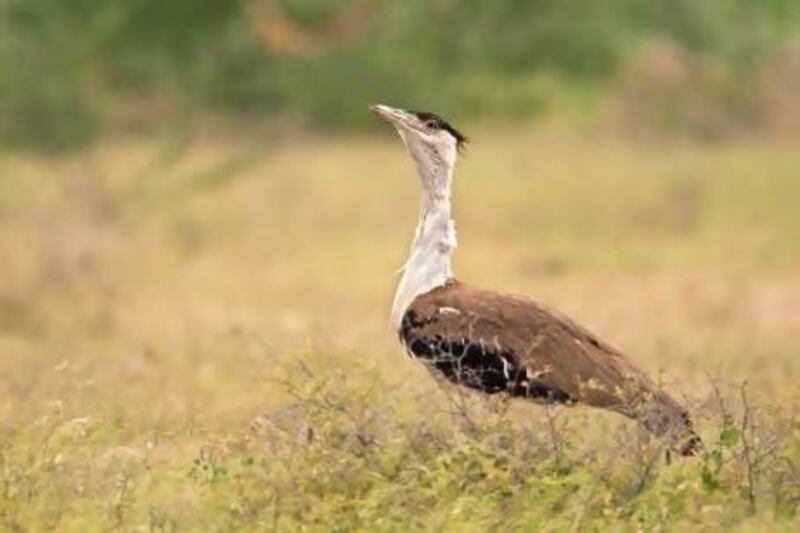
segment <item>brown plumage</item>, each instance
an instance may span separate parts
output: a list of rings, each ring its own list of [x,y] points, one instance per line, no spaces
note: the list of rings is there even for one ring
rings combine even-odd
[[[491,394],[502,393],[543,403],[582,404],[612,410],[636,420],[653,433],[671,439],[683,455],[695,454],[700,444],[685,409],[651,380],[622,354],[570,319],[548,310],[528,298],[501,294],[474,289],[452,279],[445,284],[417,297],[404,313],[399,336],[410,353],[425,363],[432,372],[439,373],[454,383]]]

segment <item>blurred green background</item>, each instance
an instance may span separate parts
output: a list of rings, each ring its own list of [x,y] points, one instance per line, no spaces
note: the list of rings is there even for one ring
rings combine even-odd
[[[49,150],[80,147],[103,135],[168,127],[187,128],[204,118],[287,120],[330,130],[375,127],[363,107],[374,100],[432,108],[444,114],[521,121],[544,111],[576,111],[580,116],[617,97],[614,119],[636,130],[675,131],[712,138],[761,128],[796,131],[800,122],[796,93],[800,90],[800,3],[794,0],[614,0],[606,3],[593,0],[402,0],[170,0],[4,0],[0,5],[0,140],[6,145]],[[792,106],[792,118],[787,118],[785,106]]]

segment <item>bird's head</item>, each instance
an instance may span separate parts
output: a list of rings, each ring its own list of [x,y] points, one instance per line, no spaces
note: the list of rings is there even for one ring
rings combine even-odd
[[[422,174],[434,173],[444,167],[450,168],[454,166],[458,152],[467,141],[466,137],[446,121],[434,113],[409,111],[382,105],[373,105],[369,109],[394,126],[400,135]]]

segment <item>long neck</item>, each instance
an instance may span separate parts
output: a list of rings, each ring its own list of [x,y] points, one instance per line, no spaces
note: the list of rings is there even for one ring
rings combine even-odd
[[[451,217],[451,196],[452,166],[443,165],[432,169],[429,173],[420,168],[420,178],[422,186],[422,197],[418,224],[408,260],[404,266],[403,273],[395,294],[391,317],[392,326],[397,330],[401,325],[403,314],[416,297],[442,285],[453,276],[451,265],[451,255],[457,244],[454,220]]]

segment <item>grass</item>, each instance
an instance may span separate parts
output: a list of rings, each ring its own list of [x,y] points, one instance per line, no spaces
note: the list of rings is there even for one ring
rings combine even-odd
[[[486,287],[528,294],[575,317],[620,347],[691,406],[709,451],[701,458],[665,464],[663,449],[623,419],[595,411],[514,404],[507,411],[472,396],[447,393],[400,350],[386,324],[393,283],[415,223],[417,192],[412,167],[396,139],[194,140],[181,149],[152,142],[106,143],[79,155],[49,158],[10,154],[0,160],[0,522],[3,530],[405,530],[791,530],[800,504],[800,389],[800,276],[799,156],[794,148],[752,143],[713,146],[636,144],[531,131],[483,131],[460,164],[455,193],[461,245],[455,260],[460,278]]]

